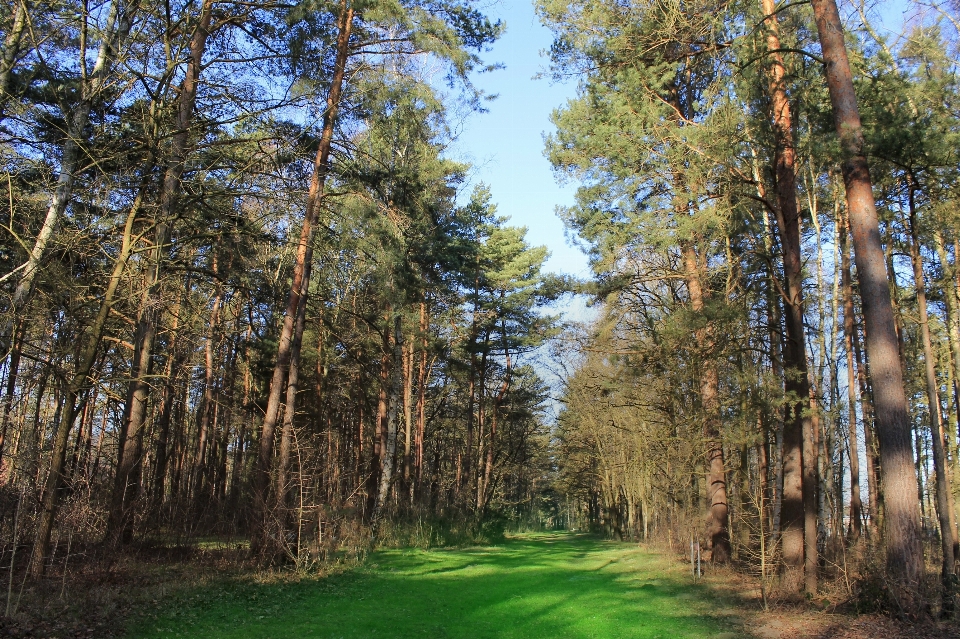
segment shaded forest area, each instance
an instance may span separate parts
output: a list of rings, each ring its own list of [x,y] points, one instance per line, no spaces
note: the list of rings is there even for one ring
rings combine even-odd
[[[494,540],[503,528],[563,527],[661,543],[679,553],[701,542],[713,564],[731,563],[758,580],[764,605],[842,591],[854,603],[912,618],[953,614],[960,595],[956,514],[960,399],[960,218],[958,214],[958,8],[950,4],[910,3],[902,35],[882,36],[869,7],[811,3],[540,0],[536,10],[555,36],[547,74],[578,83],[577,97],[556,111],[546,153],[560,177],[580,184],[576,204],[560,213],[590,258],[595,278],[582,283],[542,271],[548,253],[502,216],[483,185],[468,190],[470,167],[446,153],[460,123],[487,100],[476,77],[497,67],[483,57],[505,28],[488,6],[466,0],[110,1],[7,0],[0,22],[0,145],[4,170],[0,180],[0,538],[8,580],[6,614],[25,584],[66,577],[72,566],[164,547],[237,540],[244,562],[310,569],[384,545],[433,545]],[[592,323],[564,323],[550,312],[570,292],[591,296],[598,312]],[[540,362],[549,354],[568,374],[552,388]]]

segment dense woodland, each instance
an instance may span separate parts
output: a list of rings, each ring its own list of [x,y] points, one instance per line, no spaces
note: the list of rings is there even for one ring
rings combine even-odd
[[[152,545],[188,544],[211,537],[249,540],[246,555],[262,563],[307,566],[382,543],[433,544],[489,538],[502,526],[561,526],[683,548],[701,541],[715,564],[732,562],[760,578],[764,596],[811,596],[838,579],[849,585],[873,578],[891,610],[951,612],[956,605],[960,387],[958,8],[947,4],[909,4],[903,34],[880,31],[871,6],[812,3],[539,0],[538,15],[555,35],[546,74],[577,85],[577,98],[557,109],[546,152],[560,179],[578,183],[577,204],[559,213],[590,259],[595,278],[581,282],[543,272],[548,249],[530,245],[448,149],[464,119],[485,104],[481,73],[497,71],[488,49],[505,29],[491,6],[466,0],[108,1],[5,0],[0,18],[0,223],[0,533],[4,566],[30,580],[66,569],[71,552],[104,558]],[[573,293],[594,301],[595,320],[563,324],[555,303]],[[543,373],[547,358],[566,373],[559,381]]]
[[[844,48],[840,17],[831,1],[802,6],[757,3],[587,3],[543,0],[540,13],[558,36],[551,51],[553,75],[580,78],[578,98],[557,111],[546,151],[559,174],[580,183],[576,205],[562,212],[591,256],[601,313],[594,324],[564,336],[579,359],[567,379],[558,433],[564,464],[559,468],[558,489],[585,504],[579,514],[622,536],[666,535],[671,545],[703,540],[716,563],[736,559],[758,575],[764,590],[783,595],[818,592],[820,578],[862,579],[891,594],[895,610],[937,605],[947,614],[955,607],[957,565],[956,491],[960,356],[957,177],[957,14],[954,5],[905,5],[910,20],[900,36],[880,35],[869,6],[846,6]],[[940,572],[940,586],[925,584],[926,563]]]

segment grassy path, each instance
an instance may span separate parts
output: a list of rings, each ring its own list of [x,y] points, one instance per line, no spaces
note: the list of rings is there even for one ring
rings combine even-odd
[[[158,615],[143,622],[129,634],[132,638],[187,637],[200,639],[401,638],[528,639],[553,638],[728,638],[740,636],[728,623],[710,615],[713,603],[708,588],[693,583],[673,561],[634,546],[565,533],[516,535],[501,546],[464,549],[378,551],[363,568],[332,577],[277,584],[226,583],[173,597],[162,603]]]

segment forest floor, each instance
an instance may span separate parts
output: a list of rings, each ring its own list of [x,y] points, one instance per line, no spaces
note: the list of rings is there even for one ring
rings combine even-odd
[[[102,639],[106,637],[220,639],[392,638],[535,639],[541,638],[854,639],[918,639],[960,637],[958,626],[932,623],[905,624],[883,616],[830,613],[812,605],[760,608],[755,584],[729,568],[710,572],[696,583],[679,558],[658,549],[568,533],[529,533],[509,536],[503,544],[486,547],[378,550],[360,565],[344,566],[327,574],[255,571],[217,553],[135,560],[89,576],[86,584],[71,580],[34,594],[18,619],[0,618],[0,637],[33,637]]]

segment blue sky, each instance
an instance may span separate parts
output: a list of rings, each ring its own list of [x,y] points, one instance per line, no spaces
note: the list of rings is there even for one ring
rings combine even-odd
[[[551,33],[537,21],[531,1],[502,0],[488,7],[487,14],[505,21],[507,32],[484,57],[484,61],[504,63],[506,68],[475,77],[475,83],[487,93],[500,95],[497,99],[487,104],[488,112],[469,116],[452,150],[455,157],[471,162],[474,168],[471,177],[473,184],[483,182],[489,186],[499,214],[509,216],[512,224],[528,227],[528,242],[533,245],[546,245],[552,253],[545,270],[585,277],[589,274],[586,256],[565,240],[563,225],[554,212],[556,206],[572,204],[576,185],[561,187],[556,183],[549,163],[543,154],[543,134],[553,129],[548,115],[575,93],[575,84],[555,84],[546,79],[534,80],[533,76],[546,67],[547,60],[541,54],[551,43]]]
[[[507,32],[484,57],[485,61],[504,63],[506,68],[475,77],[476,84],[488,93],[500,96],[488,104],[488,113],[470,115],[452,149],[454,157],[473,163],[472,183],[485,182],[490,188],[500,214],[510,216],[512,224],[529,227],[528,240],[532,245],[546,245],[551,253],[546,270],[587,278],[590,274],[586,256],[566,240],[563,225],[554,212],[556,205],[572,205],[576,184],[558,185],[543,151],[543,135],[553,130],[549,114],[575,95],[576,83],[557,84],[545,79],[533,80],[536,74],[546,68],[547,60],[542,54],[551,44],[551,33],[537,21],[532,0],[496,0],[487,9],[488,15],[505,20]],[[899,0],[869,3],[880,33],[894,35],[903,19],[904,3]],[[849,13],[853,8],[845,3],[844,8]]]
[[[489,186],[499,214],[509,216],[512,224],[527,227],[529,244],[547,246],[551,254],[545,270],[589,279],[590,271],[586,256],[567,240],[563,224],[555,213],[555,207],[573,204],[576,184],[559,185],[543,152],[545,134],[553,130],[549,114],[576,94],[576,82],[558,84],[546,79],[533,79],[548,66],[544,53],[552,41],[551,32],[540,24],[535,14],[532,0],[494,0],[487,8],[487,14],[506,23],[506,32],[483,57],[486,63],[503,63],[505,68],[475,77],[474,82],[488,94],[497,94],[499,98],[487,104],[488,112],[468,116],[451,150],[452,157],[472,163],[471,184],[483,182]],[[880,33],[894,38],[903,22],[906,5],[902,0],[884,0],[868,4],[874,25]],[[594,314],[585,307],[586,300],[566,298],[552,310],[563,312],[567,319],[587,320]],[[842,10],[848,15],[856,10],[851,4],[841,2]],[[468,198],[471,188],[466,188],[463,196]]]

